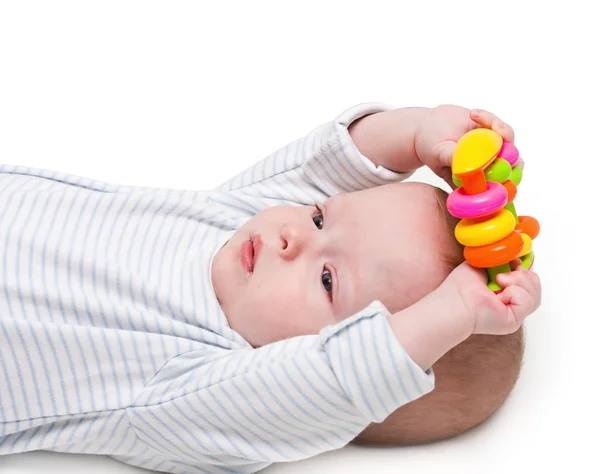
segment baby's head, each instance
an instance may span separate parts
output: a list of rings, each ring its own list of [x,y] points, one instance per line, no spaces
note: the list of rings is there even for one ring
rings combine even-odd
[[[242,226],[216,255],[213,264],[213,286],[230,326],[255,347],[299,335],[316,334],[324,327],[338,322],[362,309],[374,299],[378,299],[393,313],[410,306],[435,289],[462,260],[462,249],[453,236],[456,220],[446,211],[447,192],[423,183],[405,182],[334,196],[322,204],[321,211],[311,206],[277,206],[262,211]],[[473,336],[451,350],[434,365],[436,388],[430,393],[396,410],[382,423],[370,425],[355,441],[364,444],[410,444],[438,440],[463,432],[488,418],[505,400],[518,378],[523,352],[522,330],[507,336]],[[254,243],[255,255],[252,271],[246,270],[242,249],[251,239]]]
[[[409,182],[391,184],[357,192],[342,194],[329,198],[318,208],[311,206],[276,206],[262,211],[245,223],[220,250],[215,257],[212,271],[213,285],[221,307],[231,327],[255,347],[296,336],[317,333],[326,326],[335,324],[357,312],[374,300],[379,300],[393,313],[410,306],[435,289],[462,259],[462,253],[452,234],[451,222],[445,206],[446,193],[437,187],[420,183]],[[244,249],[251,250],[253,241],[254,255],[253,269],[245,268]]]

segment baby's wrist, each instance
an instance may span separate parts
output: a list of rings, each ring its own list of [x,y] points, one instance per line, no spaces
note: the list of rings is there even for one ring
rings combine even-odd
[[[475,323],[475,316],[464,298],[462,293],[458,287],[442,285],[432,293],[435,297],[440,307],[445,308],[444,314],[446,314],[448,319],[443,323],[455,326],[457,330],[467,338],[473,334]]]
[[[390,317],[390,324],[400,343],[415,363],[425,370],[430,367],[448,351],[465,340],[472,334],[473,324],[465,314],[459,298],[443,289],[437,289],[415,304],[395,314]]]

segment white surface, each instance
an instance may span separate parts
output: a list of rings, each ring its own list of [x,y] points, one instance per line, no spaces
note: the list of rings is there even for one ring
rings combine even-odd
[[[478,429],[451,441],[408,449],[381,449],[350,447],[303,462],[272,467],[262,472],[273,474],[342,472],[351,473],[441,472],[450,473],[540,472],[554,467],[594,473],[599,415],[598,403],[597,350],[600,315],[597,292],[598,238],[591,225],[597,215],[599,105],[597,50],[600,38],[590,2],[571,1],[558,7],[536,2],[388,2],[230,2],[76,2],[0,2],[0,161],[58,170],[121,184],[202,189],[213,186],[355,103],[376,100],[400,106],[448,103],[490,109],[516,128],[516,143],[527,163],[516,204],[520,214],[532,214],[540,220],[543,232],[535,242],[536,268],[542,279],[544,292],[542,308],[526,322],[527,343],[524,370],[515,391],[497,416]],[[145,472],[103,457],[37,452],[0,457],[1,474]],[[247,111],[247,119],[233,127],[223,125],[232,109]],[[420,171],[415,178],[438,183],[427,171]]]

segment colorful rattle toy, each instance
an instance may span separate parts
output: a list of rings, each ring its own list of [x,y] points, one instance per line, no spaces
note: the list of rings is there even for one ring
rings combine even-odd
[[[529,269],[533,263],[532,240],[536,238],[540,230],[539,222],[534,218],[527,216],[518,216],[513,202],[517,193],[517,188],[522,178],[522,170],[517,164],[520,154],[512,143],[503,141],[502,137],[492,130],[480,128],[466,133],[457,143],[452,160],[453,182],[459,187],[448,197],[447,206],[450,214],[461,219],[455,230],[455,237],[465,247],[464,254],[466,261],[474,267],[486,269],[489,278],[488,287],[497,293],[503,289],[496,283],[496,274],[512,271],[508,262],[520,257],[524,268]]]

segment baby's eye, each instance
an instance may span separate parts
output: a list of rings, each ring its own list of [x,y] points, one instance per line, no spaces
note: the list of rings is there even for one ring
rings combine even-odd
[[[317,214],[313,215],[313,221],[318,229],[321,230],[323,227],[323,219],[322,212],[318,205],[315,205],[316,208],[318,212]]]
[[[332,290],[332,281],[331,274],[328,270],[324,269],[324,270],[321,277],[322,281],[322,283],[327,292],[331,294]]]

